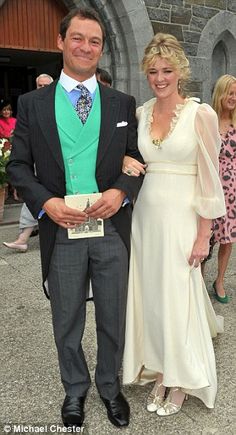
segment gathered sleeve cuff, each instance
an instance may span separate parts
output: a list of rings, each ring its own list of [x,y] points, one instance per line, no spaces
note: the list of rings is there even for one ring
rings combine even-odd
[[[219,175],[219,161],[218,157],[220,152],[221,140],[219,132],[218,119],[214,110],[207,104],[201,104],[196,112],[195,123],[195,130],[198,140],[198,150],[197,165],[198,169],[196,187],[196,192],[194,206],[196,213],[207,219],[214,219],[222,216],[226,214],[225,202],[223,190]]]

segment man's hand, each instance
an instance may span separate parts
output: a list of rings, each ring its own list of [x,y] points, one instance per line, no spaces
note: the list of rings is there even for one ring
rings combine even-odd
[[[102,193],[102,197],[98,200],[90,207],[86,209],[86,213],[90,216],[96,218],[100,218],[104,219],[109,218],[115,214],[120,208],[125,197],[126,196],[124,192],[118,189],[108,189],[108,190]]]
[[[43,208],[49,217],[56,223],[62,227],[67,229],[70,228],[74,228],[78,224],[85,222],[88,216],[85,212],[80,210],[71,208],[65,205],[64,199],[55,197],[49,199],[43,204]]]

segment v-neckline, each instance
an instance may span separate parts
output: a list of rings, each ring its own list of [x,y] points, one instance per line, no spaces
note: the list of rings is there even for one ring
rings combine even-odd
[[[154,141],[160,142],[159,143],[159,145],[160,145],[169,138],[172,134],[178,122],[180,116],[183,110],[186,106],[189,101],[192,101],[188,98],[186,98],[183,103],[178,103],[173,111],[174,114],[172,118],[170,123],[170,127],[168,132],[163,139],[159,139],[159,140],[154,138],[151,133],[151,126],[153,122],[153,110],[156,99],[154,97],[153,102],[153,104],[149,107],[148,122],[149,135],[152,143],[155,147]],[[161,149],[161,147],[157,146],[157,149]]]

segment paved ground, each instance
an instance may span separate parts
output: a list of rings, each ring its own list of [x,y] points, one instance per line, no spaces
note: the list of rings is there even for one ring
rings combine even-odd
[[[4,221],[0,228],[0,287],[1,305],[0,310],[1,352],[0,375],[0,434],[7,433],[64,433],[60,417],[60,409],[64,396],[58,373],[57,358],[52,333],[50,307],[42,292],[38,237],[30,238],[30,247],[27,253],[16,253],[6,249],[2,244],[3,241],[13,241],[18,231],[17,225],[11,224],[18,221],[20,206],[14,205],[5,210]],[[209,411],[199,400],[191,398],[184,406],[178,415],[162,419],[145,411],[144,405],[150,386],[142,387],[125,387],[124,392],[130,403],[131,409],[131,423],[127,429],[121,430],[114,428],[107,419],[104,407],[99,398],[95,388],[91,388],[86,404],[86,416],[83,434],[88,435],[111,435],[121,433],[128,435],[154,434],[159,435],[185,434],[204,435],[212,434],[223,435],[236,434],[235,405],[236,380],[235,375],[235,356],[236,346],[235,333],[236,249],[234,248],[229,270],[227,274],[226,285],[229,294],[232,298],[229,305],[223,305],[212,299],[215,311],[225,317],[225,333],[214,340],[216,354],[219,388],[215,410]],[[95,366],[96,350],[93,303],[89,302],[87,306],[87,325],[84,338],[84,347],[91,373],[93,373]],[[206,282],[211,298],[212,294],[211,286],[216,272],[216,262],[214,257],[207,265]]]

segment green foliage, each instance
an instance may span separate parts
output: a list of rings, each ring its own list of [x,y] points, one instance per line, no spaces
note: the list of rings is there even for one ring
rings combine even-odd
[[[11,144],[9,140],[4,138],[0,139],[0,188],[5,186],[6,185],[8,181],[8,177],[6,171],[6,165],[9,159],[11,151]]]

